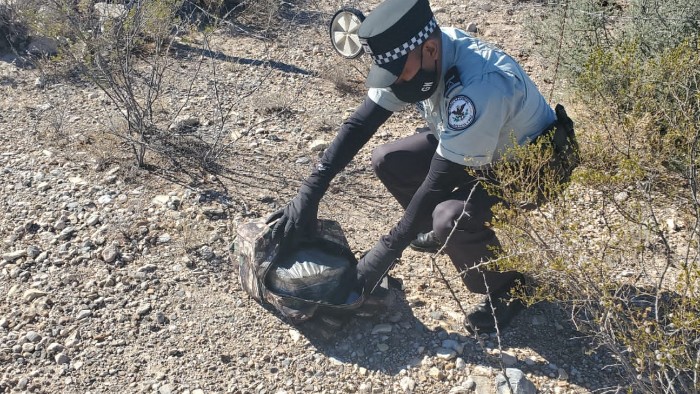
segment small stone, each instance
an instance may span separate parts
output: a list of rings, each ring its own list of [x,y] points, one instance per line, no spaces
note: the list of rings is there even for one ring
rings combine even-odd
[[[43,251],[34,259],[36,263],[41,263],[47,259],[48,257],[48,253],[47,251]]]
[[[23,299],[27,302],[31,302],[38,298],[42,297],[47,295],[47,293],[43,291],[36,289],[29,289],[25,291],[23,295]]]
[[[295,162],[297,164],[306,164],[310,162],[311,160],[310,158],[306,157],[300,157],[302,158],[298,158]]]
[[[28,379],[29,378],[23,377],[19,379],[17,384],[15,387],[19,390],[25,390],[28,384]]]
[[[443,316],[442,312],[440,311],[433,311],[429,314],[432,319],[437,320],[442,320]]]
[[[65,218],[59,218],[59,219],[55,221],[53,225],[52,225],[54,229],[59,230],[59,231],[65,229],[67,226],[67,222],[66,224]]]
[[[401,379],[399,383],[401,388],[404,392],[410,393],[414,391],[416,385],[415,381],[411,378],[407,376]]]
[[[35,345],[32,343],[28,342],[23,344],[22,344],[21,348],[23,353],[30,353],[34,352],[35,348]]]
[[[322,151],[328,147],[328,143],[322,140],[315,140],[309,144],[309,149],[314,152],[318,151]]]
[[[70,183],[74,184],[75,185],[83,186],[88,184],[89,183],[80,177],[69,177],[68,179]]]
[[[76,331],[68,337],[64,343],[66,348],[72,348],[76,346],[80,343],[81,339],[81,337],[78,331]]]
[[[344,363],[340,360],[334,357],[329,357],[329,361],[332,365],[339,366],[344,365]]]
[[[11,263],[27,255],[27,250],[25,249],[21,249],[23,250],[19,250],[3,254],[2,257],[5,261],[7,261]]]
[[[462,385],[454,387],[447,393],[450,394],[470,394],[471,390]]]
[[[38,184],[37,187],[38,190],[43,192],[48,190],[52,187],[51,186],[48,182],[42,182]]]
[[[389,346],[388,345],[384,343],[381,343],[377,345],[377,348],[382,352],[386,352],[389,348]]]
[[[436,349],[436,356],[441,359],[450,360],[456,357],[456,353],[454,350],[450,349],[442,348],[443,347]]]
[[[524,361],[526,365],[531,366],[535,365],[537,362],[536,358],[532,356],[527,356]]]
[[[142,267],[138,268],[137,272],[151,273],[156,271],[157,267],[156,265],[152,264],[147,264],[143,266]]]
[[[569,376],[565,369],[559,368],[558,371],[558,379],[561,380],[568,380],[569,378]]]
[[[6,318],[2,317],[4,318],[0,318],[0,328],[8,328],[9,326],[9,322]]]
[[[66,354],[61,352],[56,355],[55,358],[54,357],[56,363],[60,365],[62,364],[66,364],[70,363],[70,359]]]
[[[91,310],[83,309],[84,310],[80,310],[76,316],[76,320],[82,320],[87,318],[91,316],[92,315],[92,311]]]
[[[301,335],[299,331],[295,329],[290,329],[289,332],[289,334],[293,342],[297,342],[301,339]]]
[[[472,33],[476,33],[478,30],[476,23],[472,22],[470,22],[467,26],[466,28],[467,32]]]
[[[495,380],[496,390],[498,394],[509,394],[513,393],[520,394],[536,394],[536,389],[533,383],[529,381],[521,370],[513,368],[506,368],[507,381],[503,374],[498,374]],[[510,382],[510,389],[508,386],[508,382]]]
[[[64,348],[61,344],[54,342],[49,345],[48,344],[47,351],[50,353],[54,353],[61,352],[65,349]]]
[[[191,116],[184,116],[182,117],[176,118],[174,122],[170,125],[169,130],[174,131],[186,131],[197,126],[202,122],[197,117]]]
[[[99,223],[100,219],[99,213],[95,212],[94,211],[86,220],[86,224],[89,226],[93,226]]]
[[[58,234],[57,239],[60,240],[67,240],[71,238],[75,232],[76,228],[72,226],[69,226],[65,228]]]
[[[470,375],[465,381],[463,384],[463,386],[469,390],[474,390],[476,387],[476,383],[472,377]]]
[[[138,316],[144,316],[148,314],[151,310],[152,308],[150,304],[143,304],[138,308],[136,312]]]
[[[104,262],[109,264],[114,263],[119,255],[119,249],[118,245],[114,244],[113,244],[103,249],[101,256]]]
[[[26,253],[28,257],[34,259],[42,253],[41,249],[37,246],[35,245],[31,245],[27,247]]]
[[[447,349],[451,349],[459,354],[463,353],[464,345],[459,343],[458,341],[450,339],[442,341],[442,347]]]
[[[428,375],[432,378],[436,380],[444,380],[445,376],[443,372],[439,369],[436,367],[431,367],[428,373]]]
[[[113,200],[113,198],[111,196],[107,195],[103,195],[99,197],[97,201],[99,205],[105,205],[110,204]]]
[[[629,195],[627,192],[623,191],[616,194],[615,193],[614,200],[619,203],[626,201],[629,197]]]
[[[156,195],[152,200],[153,204],[162,206],[166,206],[170,200],[170,196],[168,195]]]
[[[196,389],[192,390],[191,394],[204,394],[204,391],[201,389]]]
[[[506,352],[501,352],[500,355],[496,352],[496,356],[499,356],[506,367],[509,367],[515,365],[518,361],[516,356],[510,353]]]
[[[168,234],[167,233],[160,235],[157,239],[157,243],[160,244],[165,244],[170,242],[171,240],[171,236]]]
[[[26,339],[33,343],[38,343],[40,340],[41,342],[42,337],[40,334],[35,331],[28,331],[25,336]]]
[[[392,325],[390,324],[377,324],[372,330],[372,334],[376,334],[389,333],[392,331]]]
[[[464,360],[460,357],[457,357],[455,361],[455,369],[459,370],[463,370],[466,369],[466,364]]]
[[[173,390],[174,392],[174,387],[170,384],[165,384],[161,386],[160,386],[158,390],[158,393],[161,394],[172,394]]]
[[[206,261],[210,261],[214,260],[216,256],[213,250],[210,246],[206,245],[204,245],[198,250],[200,257]]]
[[[476,365],[473,369],[473,375],[484,376],[491,376],[492,374],[492,368],[481,365]]]

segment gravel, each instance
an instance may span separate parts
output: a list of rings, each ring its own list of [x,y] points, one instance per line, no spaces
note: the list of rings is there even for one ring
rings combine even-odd
[[[460,310],[424,255],[408,250],[392,273],[405,281],[396,306],[384,315],[367,318],[352,317],[327,340],[305,327],[293,327],[248,297],[240,288],[237,265],[230,247],[238,224],[265,216],[287,203],[333,138],[338,126],[366,93],[354,64],[328,52],[324,25],[317,30],[301,24],[305,39],[292,45],[265,43],[246,36],[217,37],[224,53],[242,61],[270,56],[258,52],[269,45],[280,61],[244,67],[250,79],[270,74],[278,78],[232,108],[239,113],[227,134],[242,129],[231,153],[219,159],[220,168],[209,171],[180,167],[149,152],[150,172],[134,166],[129,151],[106,131],[118,120],[117,110],[89,85],[69,83],[42,76],[36,85],[37,72],[0,61],[0,144],[0,213],[0,295],[0,392],[133,392],[182,393],[413,392],[422,393],[495,392],[500,365],[495,337],[475,338],[464,329]],[[551,305],[536,305],[517,317],[501,337],[504,364],[521,371],[523,387],[529,382],[544,392],[556,386],[568,393],[585,393],[619,384],[610,356],[593,348],[568,322],[567,316]],[[401,209],[370,171],[371,147],[406,135],[422,124],[409,112],[395,115],[333,183],[319,209],[320,216],[340,221],[357,256],[370,248],[399,218]],[[435,0],[440,19],[464,27],[471,23],[496,34],[486,38],[510,50],[529,45],[521,32],[512,30],[527,16],[517,5],[477,0],[491,8],[467,7],[460,1]],[[196,79],[194,63],[185,63],[194,81],[191,103],[187,103],[171,132],[183,139],[188,133],[213,134],[217,111],[209,82]],[[217,60],[227,90],[234,93],[241,87],[239,63]],[[456,280],[451,283],[463,305],[479,300]],[[534,62],[527,64],[535,80],[542,81],[543,68]],[[349,90],[338,90],[333,78],[346,77]],[[308,75],[286,71],[285,64],[311,71]],[[438,256],[437,264],[449,270],[447,258]],[[181,149],[200,147],[194,142],[182,144]],[[60,133],[51,132],[60,121],[64,122]],[[362,5],[367,9],[377,4],[374,0]],[[165,96],[164,101],[184,98]]]

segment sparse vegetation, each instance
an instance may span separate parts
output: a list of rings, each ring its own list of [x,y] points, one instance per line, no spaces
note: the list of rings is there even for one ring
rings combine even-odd
[[[687,393],[699,391],[700,343],[700,273],[698,243],[700,204],[697,194],[698,142],[700,138],[700,59],[698,55],[698,4],[676,1],[662,3],[640,1],[617,3],[590,1],[573,1],[548,7],[549,15],[535,32],[547,43],[545,57],[562,59],[560,71],[579,103],[577,131],[581,142],[583,165],[575,174],[572,186],[558,199],[532,213],[522,212],[516,203],[500,211],[497,225],[509,241],[509,266],[526,270],[540,286],[534,296],[526,297],[532,302],[545,299],[558,302],[570,310],[573,321],[615,354],[631,388],[642,392]],[[528,190],[528,180],[505,167],[500,175],[512,183],[526,183],[517,190]],[[577,213],[581,208],[581,195],[586,205],[598,210],[599,217],[590,223]],[[607,234],[602,239],[589,236],[595,228]],[[522,201],[523,195],[509,195],[509,202]],[[521,160],[538,160],[523,153]],[[682,241],[669,242],[671,234]]]
[[[700,132],[700,1],[623,1],[573,0],[527,3],[537,9],[533,32],[556,83],[555,88],[567,92],[567,109],[576,122],[582,162],[570,182],[562,185],[560,177],[548,169],[549,152],[534,145],[512,153],[519,160],[496,167],[495,171],[506,187],[496,191],[512,204],[500,208],[495,222],[508,252],[498,260],[499,267],[523,270],[537,283],[536,293],[522,296],[529,302],[552,301],[564,306],[579,329],[615,354],[630,391],[662,393],[691,393],[700,391],[700,274],[699,257],[700,208],[697,179]],[[102,3],[68,0],[0,2],[0,51],[21,51],[32,36],[51,37],[60,46],[58,57],[31,60],[42,78],[73,78],[100,91],[105,112],[98,132],[108,134],[99,163],[111,163],[112,150],[125,148],[143,168],[154,155],[177,164],[184,158],[213,173],[217,164],[243,136],[252,149],[246,168],[234,169],[252,178],[250,189],[248,201],[235,195],[228,204],[245,218],[263,215],[298,185],[299,173],[275,173],[260,163],[275,160],[280,168],[310,154],[302,152],[311,139],[328,139],[363,92],[364,65],[341,64],[323,58],[320,80],[331,83],[326,105],[307,108],[303,95],[313,82],[301,77],[287,85],[272,80],[283,69],[286,77],[314,75],[297,64],[325,50],[289,34],[289,25],[313,25],[325,37],[323,14],[314,8],[300,12],[295,1],[269,0],[158,0]],[[33,110],[37,135],[51,133],[68,137],[69,106],[59,98]],[[195,259],[209,239],[198,228],[182,226],[179,247]],[[254,53],[227,51],[218,35],[256,37]],[[206,126],[180,116],[197,106],[207,107]],[[289,145],[268,157],[254,150],[259,145],[282,141]],[[345,194],[343,189],[332,201],[366,198],[367,188]],[[137,184],[145,172],[140,168],[124,179]],[[525,209],[522,203],[542,200],[549,201],[535,210]],[[389,216],[374,215],[375,226],[383,227]],[[198,97],[191,93],[195,84],[208,87]],[[256,188],[261,182],[272,184],[263,196]],[[364,170],[360,165],[342,181]],[[534,188],[534,180],[544,181],[544,188]],[[244,108],[239,105],[248,99],[254,103]],[[583,210],[596,213],[594,217],[580,214]],[[416,119],[403,118],[402,127]],[[277,82],[281,89],[266,89]],[[330,209],[353,211],[343,206]],[[293,170],[306,173],[306,166]]]

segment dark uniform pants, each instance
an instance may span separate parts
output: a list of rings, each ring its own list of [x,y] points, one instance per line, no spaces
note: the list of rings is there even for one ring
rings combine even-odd
[[[483,294],[496,292],[503,289],[520,276],[516,271],[500,272],[469,268],[494,256],[500,249],[500,244],[494,231],[485,224],[492,220],[492,208],[499,200],[486,192],[482,186],[478,184],[468,203],[464,204],[477,180],[465,171],[463,180],[447,199],[436,206],[432,214],[432,224],[430,216],[425,215],[424,223],[420,223],[424,233],[432,229],[440,240],[445,241],[454,227],[456,228],[445,248],[446,253],[462,277],[463,282],[470,291]],[[376,174],[391,193],[405,209],[428,173],[438,142],[431,132],[421,132],[402,139],[379,146],[372,152],[372,165]],[[468,214],[462,215],[463,209]]]

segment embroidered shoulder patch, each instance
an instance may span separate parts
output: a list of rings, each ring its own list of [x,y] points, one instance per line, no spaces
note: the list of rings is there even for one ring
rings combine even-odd
[[[458,70],[456,66],[454,66],[447,70],[444,78],[445,86],[444,93],[445,91],[445,97],[449,96],[455,88],[459,87],[462,85]]]
[[[450,100],[447,110],[448,112],[448,124],[451,129],[456,130],[463,130],[470,126],[474,121],[476,112],[475,107],[471,99],[464,95],[459,95]]]

